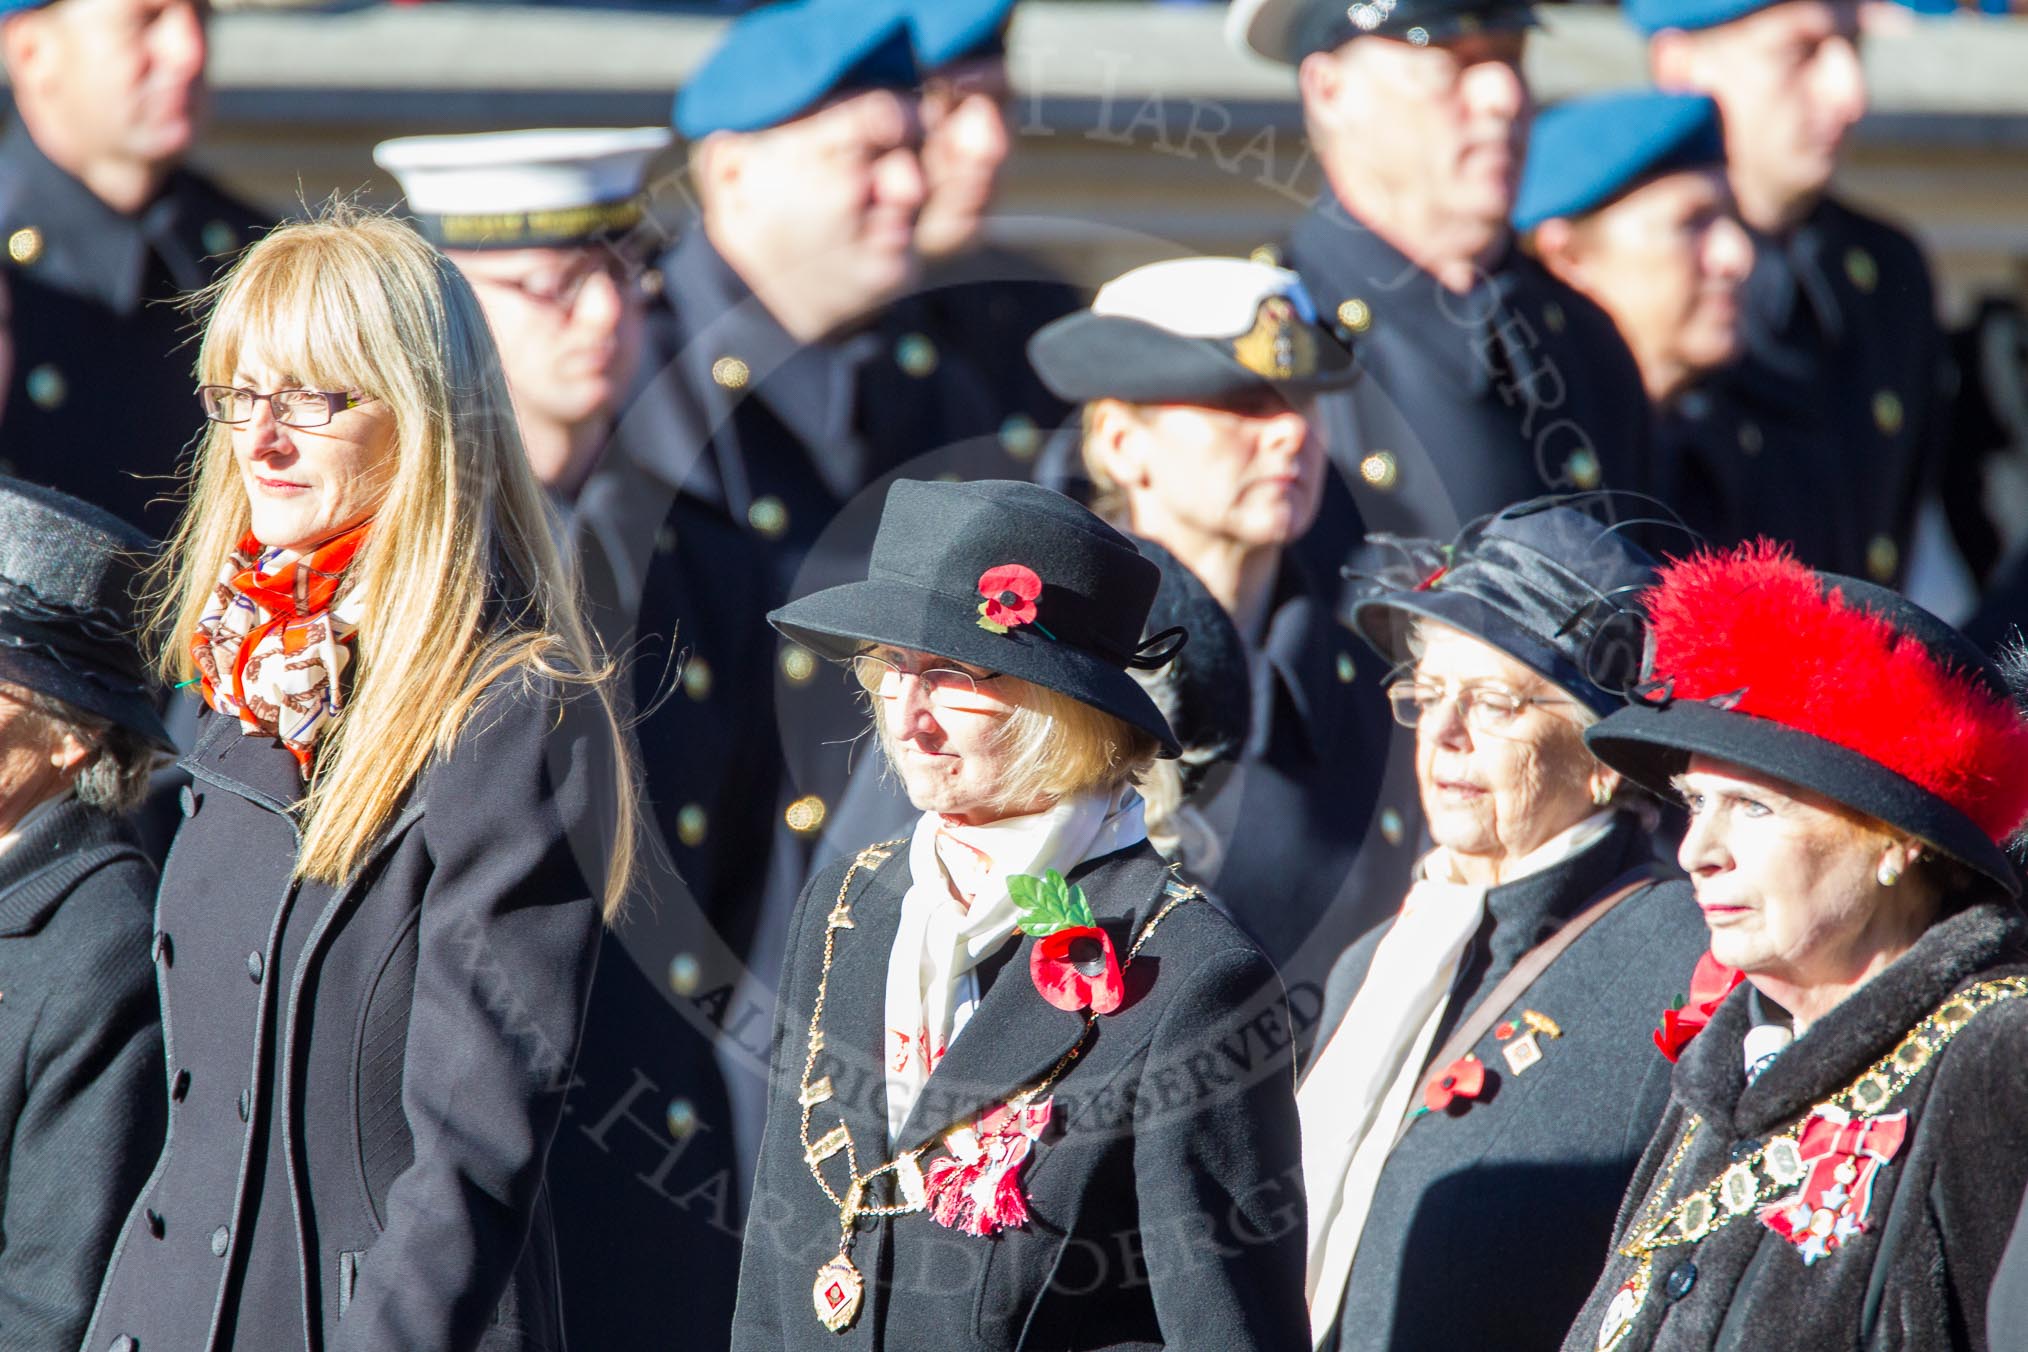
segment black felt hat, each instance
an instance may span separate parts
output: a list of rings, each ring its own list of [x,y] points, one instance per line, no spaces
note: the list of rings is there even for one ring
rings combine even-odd
[[[1294,272],[1245,259],[1195,257],[1164,261],[1134,269],[1100,288],[1091,307],[1060,318],[1038,331],[1027,345],[1031,364],[1052,393],[1072,404],[1107,398],[1142,404],[1175,403],[1218,405],[1272,391],[1293,404],[1357,379],[1352,353],[1332,330],[1321,325],[1310,297]]]
[[[1150,698],[1128,671],[1163,666],[1183,643],[1180,630],[1143,641],[1143,630],[1160,582],[1159,568],[1136,550],[1132,542],[1066,496],[1030,483],[1009,480],[954,483],[899,480],[888,490],[865,580],[823,589],[770,613],[769,620],[781,633],[825,656],[845,660],[868,644],[883,644],[928,653],[1014,676],[1088,704],[1152,735],[1167,758],[1178,754],[1177,740]]]
[[[156,708],[154,687],[135,642],[132,587],[154,546],[148,537],[107,512],[55,490],[0,476],[0,681],[16,684],[117,723],[171,752],[175,749]]]
[[[1414,620],[1424,617],[1463,631],[1525,664],[1603,716],[1623,705],[1625,691],[1640,678],[1646,633],[1638,597],[1655,579],[1655,561],[1621,531],[1563,498],[1542,498],[1470,522],[1452,543],[1369,536],[1370,544],[1398,553],[1399,562],[1367,574],[1348,569],[1352,625],[1386,660],[1397,665],[1410,659],[1407,638]]]
[[[1699,754],[1806,789],[1910,834],[2019,896],[2020,882],[2002,847],[2028,818],[2028,727],[2002,673],[1988,657],[1941,620],[1895,593],[1862,580],[1814,572],[1770,544],[1672,563],[1648,599],[1653,637],[1652,674],[1630,705],[1586,731],[1587,743],[1600,760],[1643,786],[1662,791]]]

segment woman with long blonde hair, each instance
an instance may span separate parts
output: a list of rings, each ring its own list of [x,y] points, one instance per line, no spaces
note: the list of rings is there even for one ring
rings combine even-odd
[[[154,950],[169,1056],[170,1139],[116,1246],[86,1346],[127,1349],[533,1349],[555,1347],[558,1315],[543,1168],[573,1061],[602,922],[628,886],[634,785],[601,663],[581,622],[520,445],[494,348],[472,293],[453,267],[407,226],[342,205],[266,236],[210,292],[199,370],[210,429],[198,451],[187,511],[156,575],[160,670],[209,706],[185,766],[193,778],[158,904]]]

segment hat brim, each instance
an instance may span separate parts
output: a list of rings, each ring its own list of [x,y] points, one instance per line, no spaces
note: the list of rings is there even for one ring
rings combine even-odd
[[[162,752],[175,754],[178,750],[154,704],[142,693],[112,689],[80,676],[60,662],[43,660],[28,650],[0,648],[0,682],[11,683],[70,705],[88,714],[104,718],[144,738]]]
[[[1673,795],[1670,779],[1684,770],[1692,756],[1702,755],[1795,785],[1910,834],[1997,884],[2012,898],[2021,895],[2021,880],[2004,852],[1968,817],[1933,793],[1857,752],[1773,721],[1699,701],[1679,700],[1663,705],[1638,704],[1622,708],[1585,732],[1586,744],[1600,761],[1651,791]]]
[[[1208,340],[1183,336],[1137,319],[1082,311],[1063,317],[1038,332],[1029,345],[1030,362],[1051,393],[1073,405],[1109,398],[1140,404],[1179,403],[1214,405],[1271,390],[1293,404],[1353,384],[1359,376],[1352,352],[1318,332],[1315,371],[1301,377],[1275,378],[1249,369]]]
[[[847,660],[867,644],[882,644],[928,653],[1019,678],[1065,695],[1120,719],[1155,738],[1162,759],[1181,754],[1174,733],[1143,687],[1125,670],[1080,647],[1047,639],[1030,624],[999,635],[980,628],[978,611],[943,593],[892,580],[868,579],[818,591],[771,612],[767,619],[782,634],[832,660]]]
[[[1591,682],[1559,649],[1508,619],[1498,609],[1473,595],[1434,590],[1396,593],[1362,600],[1352,608],[1350,620],[1362,639],[1394,667],[1412,660],[1407,645],[1408,630],[1415,619],[1433,620],[1478,639],[1530,668],[1603,717],[1622,706],[1621,698]]]

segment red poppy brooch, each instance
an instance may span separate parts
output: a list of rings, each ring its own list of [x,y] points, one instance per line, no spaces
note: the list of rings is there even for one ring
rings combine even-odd
[[[1485,1089],[1485,1066],[1473,1055],[1467,1054],[1430,1078],[1423,1090],[1423,1110],[1431,1112],[1445,1112],[1458,1100],[1475,1100]]]
[[[1692,975],[1688,995],[1673,1008],[1664,1013],[1661,1025],[1653,1034],[1654,1043],[1663,1056],[1672,1063],[1677,1061],[1683,1049],[1708,1023],[1720,1004],[1744,979],[1743,973],[1720,964],[1708,951],[1698,961]]]
[[[1115,1013],[1125,996],[1121,968],[1111,938],[1098,926],[1081,888],[1068,884],[1060,872],[1049,870],[1040,879],[1026,874],[1008,877],[1009,894],[1020,914],[1019,931],[1038,940],[1030,951],[1030,975],[1040,995],[1053,1006],[1071,1013],[1088,1009],[1100,1015]]]
[[[1003,564],[986,570],[978,580],[978,592],[984,598],[978,607],[980,627],[994,633],[1005,634],[1012,629],[1033,624],[1037,630],[1053,641],[1055,637],[1046,627],[1037,622],[1038,604],[1043,588],[1042,581],[1034,571],[1021,564]]]
[[[950,1153],[930,1162],[923,1175],[931,1216],[946,1227],[977,1236],[988,1236],[1000,1229],[1024,1225],[1029,1213],[1018,1179],[1019,1171],[1051,1118],[1052,1100],[1046,1097],[1034,1103],[1005,1103],[987,1112],[972,1126],[949,1131],[944,1141]]]

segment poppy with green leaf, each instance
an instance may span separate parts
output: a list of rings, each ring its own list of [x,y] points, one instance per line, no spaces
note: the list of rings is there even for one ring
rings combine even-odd
[[[1036,939],[1030,955],[1031,976],[1039,993],[1053,1006],[1071,1012],[1089,1009],[1098,1014],[1109,1014],[1119,1009],[1124,993],[1120,966],[1112,942],[1097,923],[1081,888],[1069,883],[1054,869],[1041,876],[1015,875],[1008,878],[1009,894],[1021,916],[1019,931]]]

